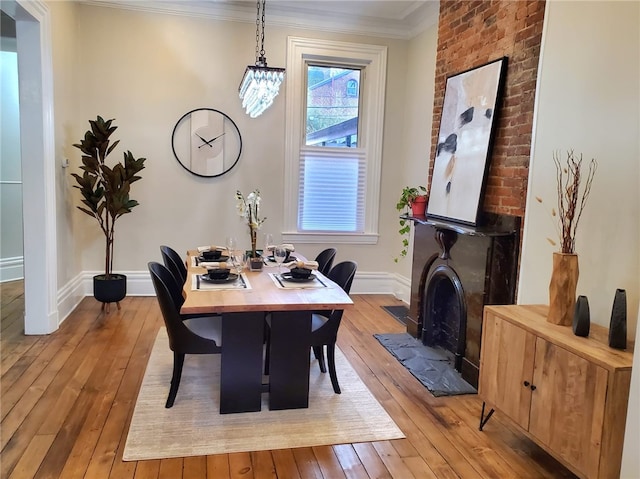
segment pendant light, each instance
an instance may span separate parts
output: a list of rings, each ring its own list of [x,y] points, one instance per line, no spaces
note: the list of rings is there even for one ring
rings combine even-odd
[[[242,105],[248,115],[252,118],[259,116],[272,104],[274,99],[278,94],[285,72],[285,68],[278,68],[268,67],[266,59],[264,47],[265,7],[266,0],[257,0],[256,37],[256,59],[255,66],[249,65],[246,69],[242,80],[239,87],[239,95],[242,100]]]

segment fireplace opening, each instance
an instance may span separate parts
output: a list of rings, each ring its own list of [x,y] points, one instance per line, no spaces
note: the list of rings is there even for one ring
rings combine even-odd
[[[426,284],[424,301],[422,343],[430,347],[439,348],[450,353],[453,357],[454,368],[460,372],[462,367],[462,361],[464,357],[466,336],[465,332],[467,312],[464,297],[464,293],[460,279],[453,269],[446,265],[439,265],[429,274]]]

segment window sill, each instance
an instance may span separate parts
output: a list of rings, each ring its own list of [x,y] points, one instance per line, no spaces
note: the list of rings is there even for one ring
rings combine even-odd
[[[296,232],[283,232],[282,235],[283,242],[297,244],[356,244],[373,245],[377,244],[379,235],[376,233],[352,234],[344,233],[320,233],[316,232],[312,233]]]

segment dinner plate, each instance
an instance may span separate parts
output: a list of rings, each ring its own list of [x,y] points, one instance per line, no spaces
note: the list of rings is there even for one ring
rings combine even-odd
[[[233,282],[237,280],[238,279],[238,275],[233,273],[230,273],[228,277],[223,279],[214,279],[210,278],[207,274],[203,274],[199,277],[204,281],[210,283],[219,284],[223,284]]]
[[[289,258],[284,261],[283,262],[283,263],[287,263],[291,261],[297,261],[297,258],[293,256],[290,255]],[[271,262],[277,263],[273,255],[271,255],[267,257],[267,260]]]
[[[219,258],[215,259],[205,259],[204,257],[200,256],[198,256],[198,262],[226,262],[229,258],[228,256],[222,255]]]
[[[304,283],[313,281],[316,277],[313,273],[308,277],[306,278],[297,278],[293,277],[291,273],[282,273],[281,275],[281,279],[290,282]]]

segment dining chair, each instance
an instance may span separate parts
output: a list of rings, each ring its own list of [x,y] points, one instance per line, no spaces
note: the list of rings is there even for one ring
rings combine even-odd
[[[169,339],[169,346],[174,356],[172,377],[168,396],[165,407],[170,409],[173,405],[179,388],[182,371],[186,354],[221,354],[222,348],[221,318],[212,317],[185,317],[179,313],[183,300],[180,293],[181,288],[168,268],[157,262],[149,262],[148,266]]]
[[[334,392],[339,395],[341,392],[337,377],[335,366],[335,348],[338,331],[344,310],[333,310],[324,312],[317,311],[312,314],[311,346],[322,373],[327,373],[324,357],[324,349],[326,345],[327,363]],[[348,295],[357,269],[357,263],[353,261],[344,261],[333,267],[326,277],[338,284]],[[268,329],[267,336],[265,358],[265,374],[269,375],[270,339],[270,332]],[[267,317],[267,327],[270,321]]]
[[[174,299],[175,303],[180,305],[184,302],[181,287],[186,281],[188,272],[184,261],[176,251],[170,247],[165,245],[161,245],[160,248],[164,266],[169,270],[180,287],[178,290],[173,292],[176,296]],[[219,313],[204,313],[200,314],[186,314],[181,315],[183,319],[189,319],[199,317],[219,317]]]
[[[187,270],[185,262],[179,254],[175,250],[170,247],[165,245],[161,245],[160,249],[164,265],[174,276],[179,284],[184,284],[187,277]]]
[[[318,269],[322,274],[326,276],[330,271],[337,252],[336,248],[327,248],[318,254],[315,260],[318,262]]]

